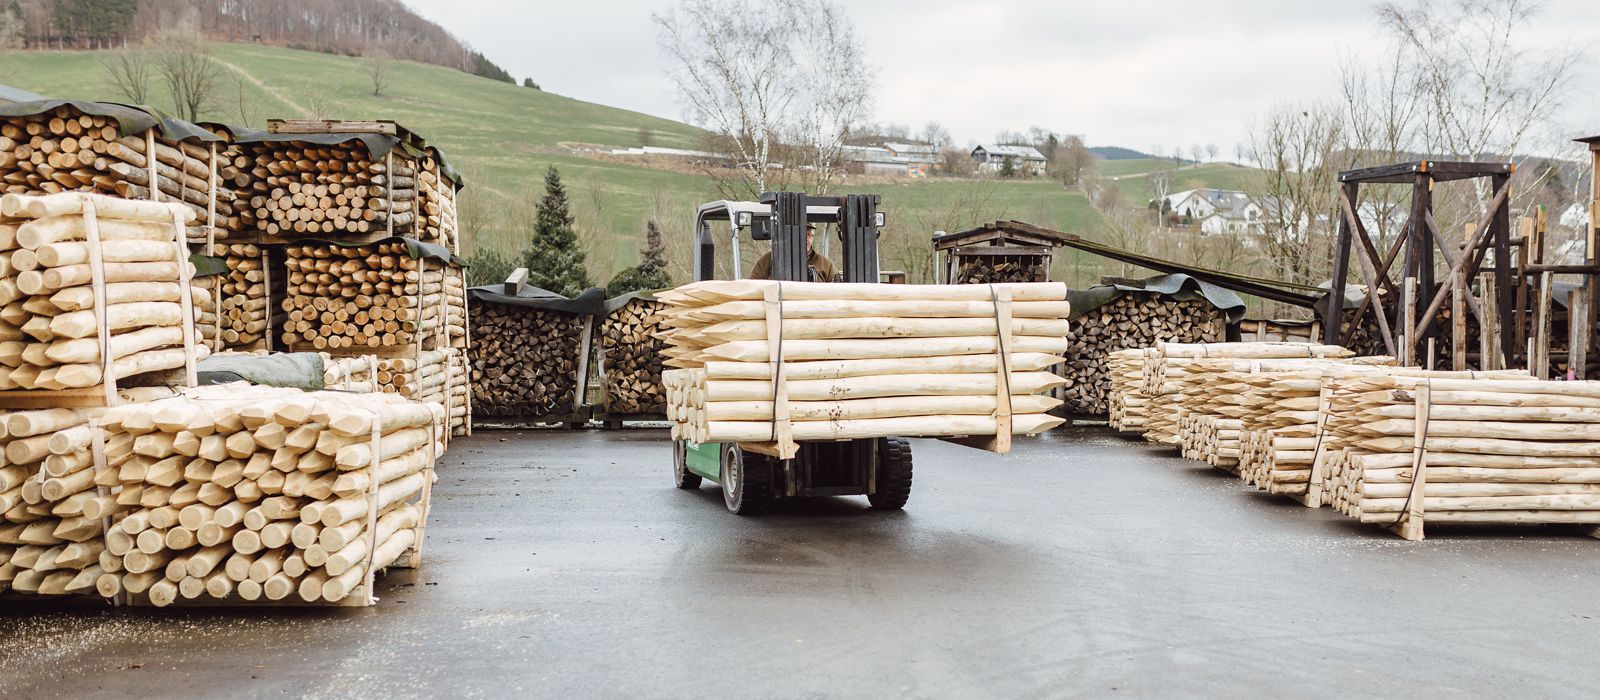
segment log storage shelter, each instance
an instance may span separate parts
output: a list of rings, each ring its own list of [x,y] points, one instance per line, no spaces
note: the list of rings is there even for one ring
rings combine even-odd
[[[580,426],[590,420],[590,408],[584,403],[596,317],[605,314],[603,289],[593,288],[572,299],[523,283],[527,271],[518,269],[505,284],[474,287],[467,291],[472,300],[470,374],[475,416],[509,424],[540,423]]]
[[[966,231],[935,235],[933,239],[939,282],[959,284],[1010,282],[1049,282],[1052,250],[1062,243],[1062,234],[1018,222],[1000,221]]]

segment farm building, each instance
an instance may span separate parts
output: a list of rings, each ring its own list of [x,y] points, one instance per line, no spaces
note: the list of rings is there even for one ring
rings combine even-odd
[[[1031,146],[1008,145],[984,145],[974,147],[971,155],[980,172],[991,173],[1000,173],[1008,159],[1019,174],[1027,176],[1040,176],[1046,173],[1048,162],[1044,155]]]

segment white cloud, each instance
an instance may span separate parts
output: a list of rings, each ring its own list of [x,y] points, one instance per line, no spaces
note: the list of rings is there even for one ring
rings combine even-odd
[[[997,130],[1039,126],[1087,136],[1091,143],[1140,149],[1216,143],[1226,155],[1247,138],[1249,122],[1280,100],[1332,99],[1336,94],[1339,63],[1343,56],[1372,57],[1384,46],[1374,30],[1372,4],[1305,3],[1276,0],[1213,0],[1209,2],[1086,2],[1071,0],[845,0],[878,77],[877,119],[919,126],[930,120],[943,122],[959,141],[989,140]],[[486,0],[405,0],[415,9],[462,37],[518,77],[530,76],[547,90],[585,100],[675,118],[681,117],[670,83],[662,77],[650,14],[670,8],[670,0],[594,0],[511,4]],[[1600,17],[1590,0],[1551,0],[1526,37],[1533,43],[1573,42],[1600,48]],[[1600,133],[1600,50],[1596,48],[1561,118],[1573,130]]]

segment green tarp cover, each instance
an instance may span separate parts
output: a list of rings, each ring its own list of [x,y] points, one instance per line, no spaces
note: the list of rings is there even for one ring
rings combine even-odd
[[[204,277],[225,274],[229,271],[226,264],[225,259],[201,254],[191,254],[188,259],[195,267],[194,277]]]
[[[145,131],[153,127],[157,128],[163,138],[173,141],[188,141],[211,142],[222,140],[196,124],[172,117],[159,111],[146,107],[116,103],[73,100],[46,99],[0,105],[0,116],[14,117],[33,116],[46,113],[65,105],[87,114],[115,119],[121,136],[128,136]]]
[[[503,283],[469,288],[468,295],[472,300],[488,303],[506,304],[531,308],[587,315],[601,315],[608,311],[603,289],[597,287],[588,289],[581,293],[575,298],[570,298],[530,285],[524,285],[516,296],[505,295]]]
[[[1156,293],[1177,301],[1203,299],[1224,313],[1226,320],[1229,324],[1236,323],[1243,318],[1246,306],[1240,297],[1231,291],[1183,274],[1165,274],[1144,279],[1139,286],[1117,284],[1096,286],[1086,290],[1068,290],[1067,296],[1072,308],[1072,317],[1076,318],[1118,298],[1129,292],[1145,292]]]
[[[224,384],[241,380],[260,385],[315,390],[323,389],[324,365],[322,357],[316,353],[281,353],[268,355],[216,355],[205,358],[197,364],[197,377],[201,385]]]
[[[11,103],[40,101],[48,99],[47,97],[9,86],[5,85],[0,85],[0,102],[7,102]]]

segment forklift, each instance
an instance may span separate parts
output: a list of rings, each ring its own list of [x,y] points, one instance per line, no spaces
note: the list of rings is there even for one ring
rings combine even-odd
[[[695,282],[716,279],[717,238],[725,233],[731,247],[732,279],[741,279],[741,238],[771,242],[772,279],[781,281],[879,283],[878,239],[885,220],[876,195],[812,196],[797,192],[763,193],[757,202],[716,201],[697,207],[693,262]],[[727,509],[741,515],[759,512],[777,499],[828,496],[866,495],[872,509],[899,510],[907,503],[912,483],[912,454],[908,440],[898,437],[826,441],[802,441],[795,459],[777,459],[734,444],[699,444],[686,440],[673,441],[675,485],[681,489],[697,489],[705,478],[721,485]],[[806,239],[808,227],[818,224],[832,225],[842,245],[842,267],[838,280],[812,280]]]

